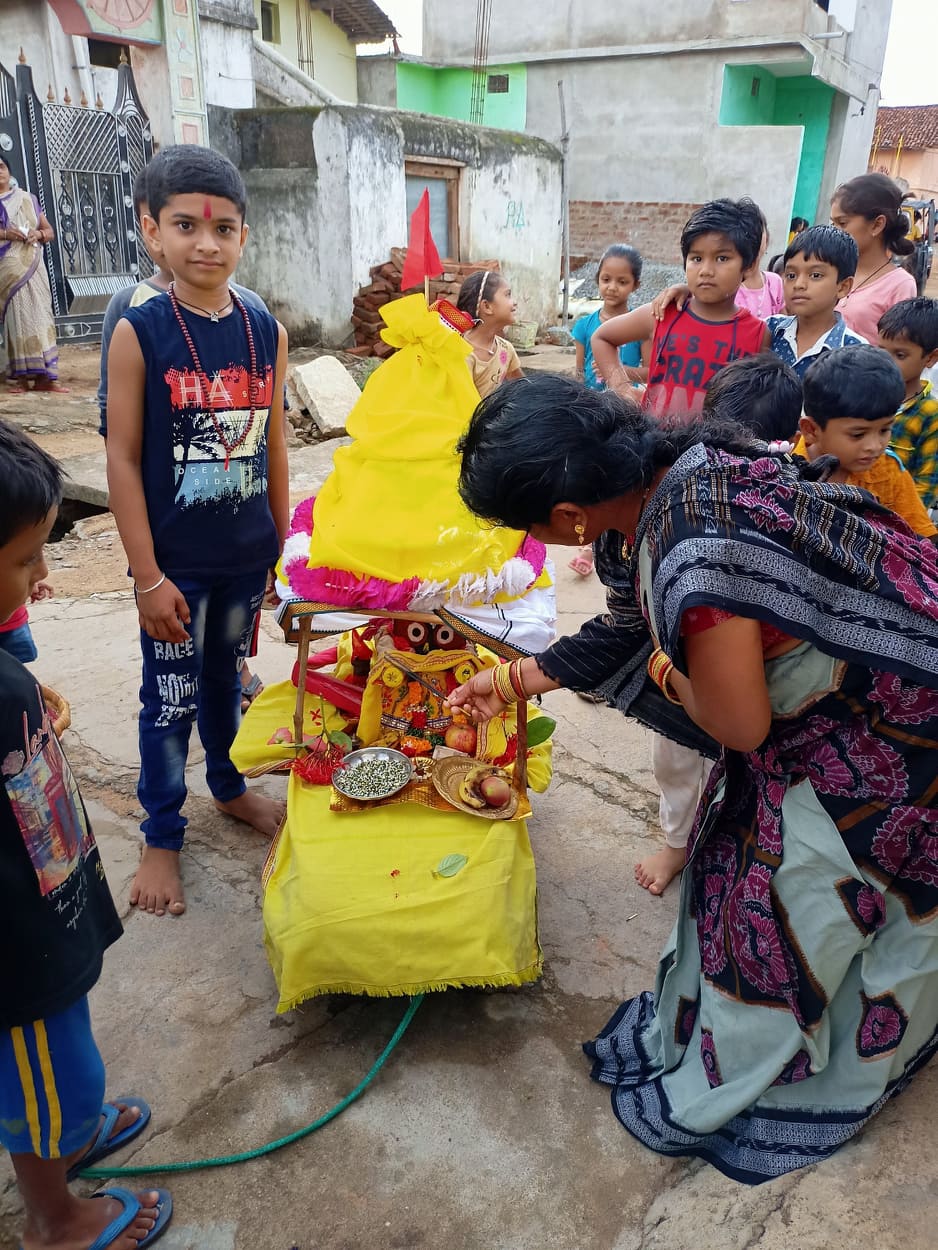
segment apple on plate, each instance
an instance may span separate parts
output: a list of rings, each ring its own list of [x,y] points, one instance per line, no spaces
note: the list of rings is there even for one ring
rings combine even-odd
[[[511,797],[511,788],[507,779],[498,775],[490,775],[482,779],[479,785],[479,791],[487,806],[494,809],[501,809],[507,805]]]

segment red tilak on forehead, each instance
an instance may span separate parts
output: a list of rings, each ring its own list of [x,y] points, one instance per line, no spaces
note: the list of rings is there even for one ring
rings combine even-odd
[[[211,220],[212,216],[212,206],[210,201],[207,197],[204,202],[203,211],[203,218],[206,220]]]

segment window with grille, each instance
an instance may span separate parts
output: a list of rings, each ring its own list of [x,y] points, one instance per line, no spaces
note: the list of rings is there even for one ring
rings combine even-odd
[[[509,92],[509,74],[488,74],[487,91],[490,94],[504,94]]]

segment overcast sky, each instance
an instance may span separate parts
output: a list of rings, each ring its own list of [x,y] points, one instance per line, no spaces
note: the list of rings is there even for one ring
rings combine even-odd
[[[928,103],[938,103],[938,0],[893,0],[892,17],[882,83],[882,102],[892,105]],[[400,45],[403,52],[419,55],[421,51],[421,22],[422,0],[378,0],[401,34]],[[468,4],[474,0],[450,0]],[[592,0],[575,0],[582,3]]]

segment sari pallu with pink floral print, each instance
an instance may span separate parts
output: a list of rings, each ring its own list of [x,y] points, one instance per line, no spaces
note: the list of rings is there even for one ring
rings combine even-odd
[[[672,470],[650,502],[636,560],[639,588],[652,631],[680,665],[680,615],[700,602],[776,624],[803,640],[796,649],[765,664],[774,721],[766,741],[753,753],[726,752],[715,767],[698,813],[674,931],[662,957],[655,989],[623,1005],[587,1050],[595,1079],[611,1085],[614,1114],[640,1141],[663,1154],[700,1156],[737,1180],[756,1184],[826,1158],[860,1129],[938,1048],[938,685],[937,564],[933,547],[851,488],[800,483],[797,466],[771,461],[746,462],[694,447]]]

